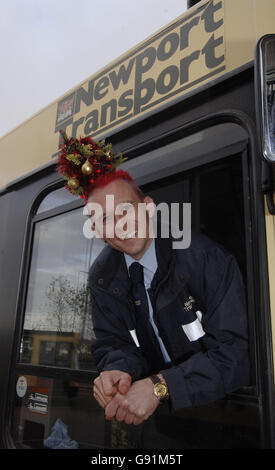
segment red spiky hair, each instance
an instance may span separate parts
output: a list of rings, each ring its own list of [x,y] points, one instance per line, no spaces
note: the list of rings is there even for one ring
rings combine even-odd
[[[63,138],[63,142],[61,147],[57,164],[57,170],[64,178],[67,182],[66,187],[72,194],[79,196],[87,201],[89,196],[96,184],[98,179],[109,174],[116,172],[116,167],[126,160],[120,153],[117,157],[112,151],[112,144],[105,144],[105,140],[97,142],[90,137],[83,137],[78,139],[69,137],[61,130]]]
[[[131,185],[131,186],[138,195],[140,199],[143,199],[143,195],[141,189],[137,186],[135,182],[129,173],[123,170],[114,170],[114,171],[107,173],[103,175],[99,176],[94,185],[90,189],[90,193],[89,191],[88,197],[92,195],[93,191],[96,189],[104,187],[113,182],[113,181],[120,180],[126,181],[127,183]],[[85,200],[87,201],[88,198]]]

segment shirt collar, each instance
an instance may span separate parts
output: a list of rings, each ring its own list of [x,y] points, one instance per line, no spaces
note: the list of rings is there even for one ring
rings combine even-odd
[[[153,238],[151,243],[149,247],[144,254],[141,259],[137,260],[125,253],[124,254],[125,259],[128,270],[130,266],[133,262],[139,262],[142,266],[150,271],[154,274],[157,269],[158,265],[157,262],[155,246],[155,239]]]

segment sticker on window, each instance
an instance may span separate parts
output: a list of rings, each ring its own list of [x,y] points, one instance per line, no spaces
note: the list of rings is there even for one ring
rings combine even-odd
[[[18,396],[18,397],[22,398],[25,396],[27,389],[27,381],[25,377],[24,376],[20,376],[17,381],[16,388],[16,392]]]

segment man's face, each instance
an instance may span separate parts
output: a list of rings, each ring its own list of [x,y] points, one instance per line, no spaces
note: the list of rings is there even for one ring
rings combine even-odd
[[[96,232],[97,236],[102,239],[113,248],[126,253],[136,259],[140,259],[150,245],[152,237],[152,232],[150,232],[150,219],[146,208],[146,204],[153,203],[152,199],[148,196],[141,200],[130,184],[123,180],[115,180],[104,187],[95,189],[89,199],[89,203],[98,203],[102,209],[101,216],[93,218],[94,222],[93,228]]]

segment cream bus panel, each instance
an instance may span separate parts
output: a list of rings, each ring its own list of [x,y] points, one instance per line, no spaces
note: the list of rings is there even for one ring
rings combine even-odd
[[[131,50],[47,107],[0,140],[0,153],[1,163],[0,188],[29,172],[51,162],[57,151],[59,142],[59,129],[62,128],[72,135],[91,135],[97,139],[104,135],[112,133],[121,126],[129,125],[137,119],[168,105],[171,101],[188,93],[212,80],[253,60],[256,41],[263,35],[274,31],[275,9],[275,0],[208,0],[202,1],[164,28]]]

